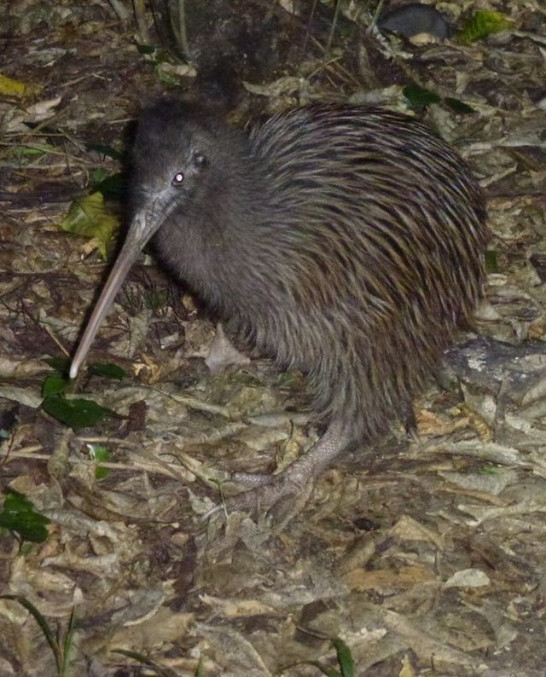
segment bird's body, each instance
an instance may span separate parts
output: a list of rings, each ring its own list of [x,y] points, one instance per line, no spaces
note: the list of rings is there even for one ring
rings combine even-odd
[[[152,234],[160,260],[226,324],[283,366],[296,366],[308,375],[313,410],[319,420],[330,422],[329,451],[318,455],[313,474],[352,440],[369,442],[405,410],[413,395],[451,340],[456,326],[470,318],[484,282],[483,254],[488,237],[482,193],[467,164],[428,128],[406,116],[384,110],[350,106],[315,105],[277,115],[247,135],[174,102],[161,102],[142,113],[135,142],[132,208],[135,217],[129,231],[127,262]],[[93,324],[97,325],[106,307],[105,300]]]

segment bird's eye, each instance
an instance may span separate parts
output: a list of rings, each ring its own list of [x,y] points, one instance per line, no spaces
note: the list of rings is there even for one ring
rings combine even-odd
[[[172,181],[172,185],[176,187],[182,185],[184,181],[184,173],[182,172],[177,172],[173,177]]]

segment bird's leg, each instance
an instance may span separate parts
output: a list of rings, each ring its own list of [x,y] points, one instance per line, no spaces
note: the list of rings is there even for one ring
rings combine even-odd
[[[227,499],[226,506],[228,510],[268,509],[279,504],[280,499],[287,498],[288,503],[295,498],[299,504],[303,495],[306,499],[312,488],[314,479],[341,453],[351,439],[343,430],[342,426],[335,422],[330,425],[325,433],[312,448],[278,475],[267,476],[263,475],[238,474],[236,479],[253,488]]]

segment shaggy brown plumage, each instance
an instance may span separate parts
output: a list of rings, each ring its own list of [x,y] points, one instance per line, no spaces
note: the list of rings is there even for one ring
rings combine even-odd
[[[152,235],[160,260],[225,322],[282,366],[294,365],[307,373],[315,415],[331,424],[322,441],[275,482],[275,493],[268,484],[238,503],[245,506],[257,497],[267,502],[298,489],[311,476],[316,474],[352,440],[369,442],[404,410],[445,347],[449,345],[457,325],[470,318],[484,282],[483,254],[488,237],[483,196],[469,167],[456,152],[423,125],[409,117],[385,110],[343,105],[313,105],[277,115],[247,135],[180,103],[164,100],[142,113],[135,142],[132,205],[133,218],[127,241],[76,356],[73,371],[77,371],[105,311],[141,247]]]

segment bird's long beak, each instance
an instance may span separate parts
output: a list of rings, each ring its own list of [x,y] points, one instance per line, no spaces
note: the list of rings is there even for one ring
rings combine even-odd
[[[143,248],[157,230],[161,224],[161,220],[153,217],[143,211],[136,214],[132,221],[125,240],[92,313],[72,361],[69,374],[71,378],[75,378],[87,354],[105,315],[113,302],[129,271]]]

